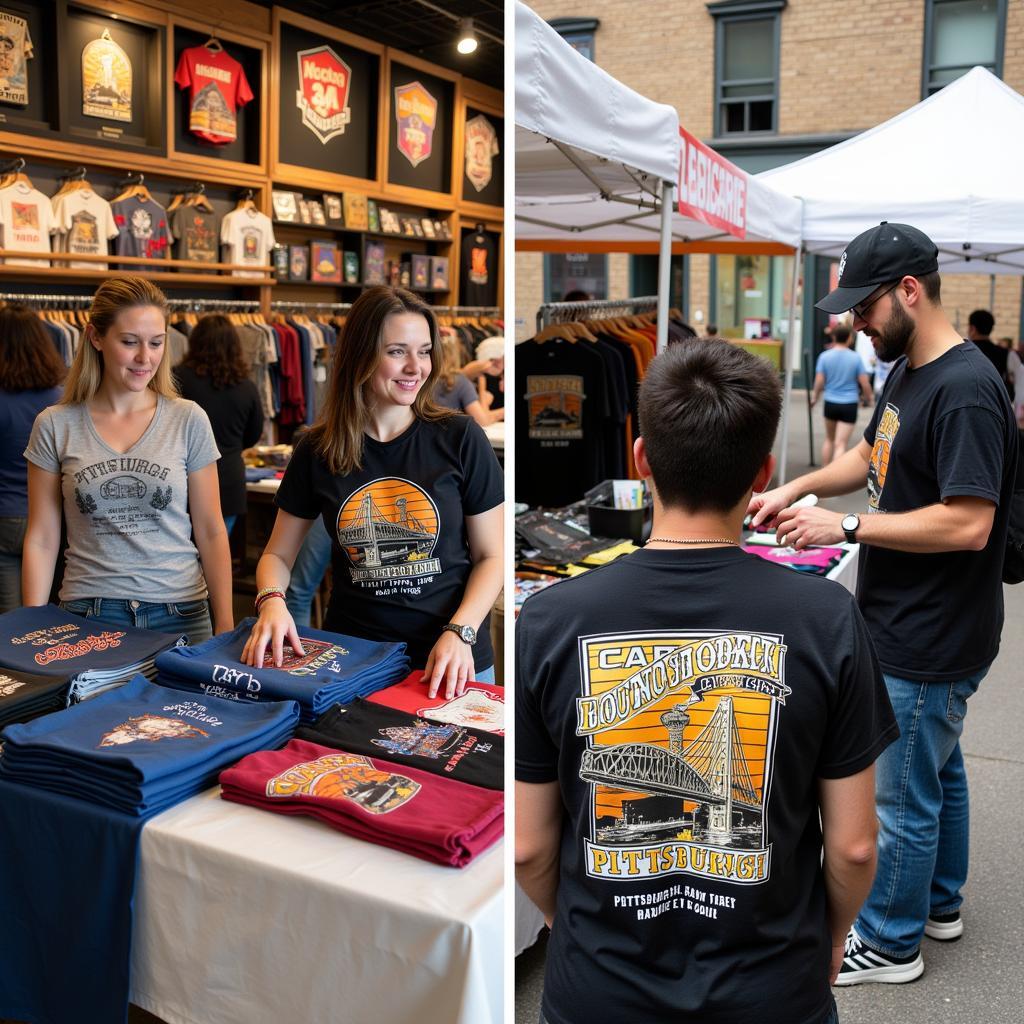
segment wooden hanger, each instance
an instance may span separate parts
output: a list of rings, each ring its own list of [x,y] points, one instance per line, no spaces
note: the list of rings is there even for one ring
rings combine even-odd
[[[132,175],[124,181],[122,192],[112,200],[116,202],[132,198],[136,198],[142,201],[146,201],[153,202],[152,197],[144,183],[144,174],[138,173]]]
[[[570,329],[571,324],[551,324],[544,328],[535,335],[533,340],[539,343],[543,343],[550,340],[565,341],[575,343],[576,337]]]

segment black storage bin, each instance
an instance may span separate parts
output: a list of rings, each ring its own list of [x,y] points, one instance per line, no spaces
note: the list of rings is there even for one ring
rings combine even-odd
[[[627,539],[638,545],[643,545],[650,533],[650,527],[653,510],[650,496],[645,493],[643,508],[622,509],[614,507],[612,480],[607,480],[586,492],[584,498],[588,516],[589,530],[592,536]]]

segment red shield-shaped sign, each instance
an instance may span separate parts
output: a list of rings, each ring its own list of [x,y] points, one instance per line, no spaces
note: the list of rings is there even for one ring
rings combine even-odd
[[[325,45],[297,52],[299,88],[296,93],[296,104],[302,115],[302,122],[325,144],[335,136],[343,133],[351,118],[351,112],[348,104],[351,75],[351,69],[329,46]]]
[[[397,122],[397,146],[414,168],[431,156],[433,134],[437,118],[437,102],[418,81],[408,85],[395,88],[395,111]]]

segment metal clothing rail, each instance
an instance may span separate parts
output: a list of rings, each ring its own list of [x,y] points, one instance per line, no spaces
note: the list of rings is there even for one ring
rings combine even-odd
[[[89,305],[92,301],[92,295],[49,294],[24,293],[0,293],[0,301],[14,303],[28,304],[32,303]]]
[[[497,316],[501,314],[501,307],[495,306],[433,306],[431,307],[435,314],[450,315]]]
[[[316,309],[343,312],[351,309],[352,303],[336,302],[310,302],[296,301],[276,300],[271,302],[271,311],[282,311],[287,309],[298,310]]]
[[[171,310],[198,311],[204,310],[223,311],[255,311],[259,309],[261,303],[257,300],[211,299],[192,299],[174,298],[168,300],[168,306]]]
[[[593,319],[615,315],[625,315],[658,308],[659,296],[643,296],[617,300],[586,300],[566,302],[554,302],[542,304],[537,312],[537,327],[538,331],[552,323]]]

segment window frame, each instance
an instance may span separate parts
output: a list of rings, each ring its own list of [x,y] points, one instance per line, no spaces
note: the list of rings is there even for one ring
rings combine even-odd
[[[579,52],[592,62],[596,63],[596,33],[600,25],[600,19],[592,17],[563,17],[550,19],[548,23],[556,32]],[[589,41],[589,53],[584,52],[573,44],[585,41]]]
[[[926,99],[946,86],[940,86],[930,93],[932,74],[936,71],[964,69],[964,74],[975,66],[990,67],[986,64],[958,65],[932,65],[932,59],[934,48],[935,8],[945,3],[954,2],[954,0],[926,0],[925,11],[921,81],[921,98]],[[989,69],[1002,80],[1003,73],[1008,0],[995,0],[997,7],[996,17],[997,23],[996,53],[995,66]]]
[[[715,137],[732,139],[765,137],[778,134],[780,87],[781,12],[786,6],[786,0],[720,0],[706,5],[715,22],[714,95],[713,125]],[[724,96],[726,86],[745,85],[759,85],[767,79],[723,79],[725,59],[725,45],[726,25],[745,21],[772,21],[772,45],[773,71],[770,88],[761,94],[729,100]],[[771,128],[750,130],[750,103],[770,100],[772,104]],[[740,131],[726,131],[725,106],[741,104],[744,110],[744,129]]]

